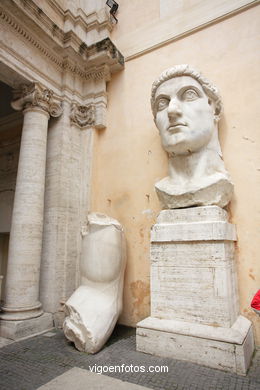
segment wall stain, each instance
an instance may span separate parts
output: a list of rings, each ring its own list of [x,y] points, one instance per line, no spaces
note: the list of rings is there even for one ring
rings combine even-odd
[[[127,207],[129,202],[130,202],[130,197],[128,192],[118,193],[117,196],[113,198],[115,199],[111,199],[113,202],[115,208],[120,207],[120,208],[125,207]]]
[[[137,322],[138,321],[148,316],[148,312],[150,300],[150,287],[149,283],[146,283],[140,280],[131,283],[130,286],[131,293],[134,299],[133,306],[133,315]]]
[[[244,136],[242,138],[247,141],[252,142],[250,143],[255,143],[255,140],[252,139],[248,137]]]
[[[249,275],[248,273],[249,277],[253,280],[257,280],[255,278],[254,272],[253,274],[254,269],[253,268],[249,268]]]

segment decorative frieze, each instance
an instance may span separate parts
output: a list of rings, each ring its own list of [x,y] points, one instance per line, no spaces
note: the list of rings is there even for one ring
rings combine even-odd
[[[93,104],[84,105],[80,105],[76,103],[73,103],[71,109],[71,113],[70,117],[72,124],[75,124],[82,128],[89,126],[94,126],[95,124],[95,108]]]
[[[55,96],[53,91],[36,82],[32,84],[21,84],[14,92],[14,100],[11,104],[15,110],[25,110],[25,109],[37,107],[47,112],[50,116],[57,117],[61,116],[62,110],[61,103],[59,97]]]

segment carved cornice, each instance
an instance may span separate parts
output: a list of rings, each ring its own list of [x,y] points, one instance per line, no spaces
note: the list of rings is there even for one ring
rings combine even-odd
[[[75,124],[81,128],[90,127],[96,126],[95,125],[95,106],[92,104],[84,105],[80,105],[76,103],[73,103],[71,107],[71,113],[70,117],[72,124]]]
[[[24,110],[30,108],[39,108],[46,112],[53,117],[57,117],[61,115],[62,111],[61,103],[59,97],[55,96],[53,91],[44,87],[44,86],[37,82],[29,85],[25,84],[19,85],[21,86],[14,91],[14,100],[11,104],[14,109],[19,111],[20,110]]]
[[[113,25],[112,21],[111,20],[110,14],[105,8],[101,9],[97,12],[93,12],[87,15],[82,11],[83,10],[78,9],[79,14],[77,16],[73,15],[71,11],[67,9],[64,13],[64,21],[70,21],[74,26],[78,26],[79,25],[87,31],[91,31],[91,30],[95,29],[99,31],[103,29],[107,29],[108,31],[112,31]]]
[[[21,19],[18,19],[19,16],[17,12],[13,15],[11,8],[5,6],[6,1],[0,4],[0,20],[7,25],[18,35],[30,45],[38,49],[40,53],[57,66],[62,71],[69,71],[85,79],[98,79],[104,76],[108,79],[108,73],[117,71],[123,68],[125,59],[108,37],[91,45],[87,45],[73,30],[64,31],[59,27],[53,23],[43,11],[40,12],[38,7],[31,1],[26,0],[26,9],[22,11],[21,1],[15,1],[15,5],[19,7],[19,12],[26,12],[26,17],[22,18],[22,14],[20,15]],[[22,20],[26,23],[26,18],[31,17],[30,23],[27,25],[20,21]],[[32,29],[31,23],[37,23],[37,29]],[[54,41],[58,49],[54,51],[52,48]],[[104,74],[103,71],[104,65],[108,65]],[[37,20],[35,20],[36,16],[36,8],[38,9]],[[41,41],[37,38],[41,36]],[[27,14],[30,9],[30,15]],[[84,28],[87,29],[87,23]]]
[[[95,67],[91,68],[85,72],[84,77],[87,80],[91,79],[95,80],[99,80],[103,79],[106,81],[110,81],[110,71],[108,66],[106,65],[99,67]]]
[[[96,12],[95,11],[87,14],[80,8],[77,9],[77,15],[75,15],[69,9],[63,10],[57,2],[53,0],[44,0],[48,3],[59,19],[60,25],[64,22],[68,22],[75,27],[80,26],[86,31],[91,31],[89,30],[95,29],[99,31],[106,27],[110,31],[112,30],[113,26],[109,12],[106,8],[102,8]],[[33,19],[36,15],[38,20],[45,28],[53,34],[54,30],[56,35],[62,39],[63,30],[56,24],[54,24],[51,18],[43,12],[43,11],[34,1],[30,0],[13,0],[16,5],[26,11],[27,14]]]
[[[3,9],[0,8],[0,19],[1,19],[3,20],[1,21],[6,23],[14,30],[26,40],[33,46],[37,48],[40,52],[50,60],[60,67],[64,66],[63,65],[63,61],[54,55],[46,48],[42,45],[27,31],[13,18]]]
[[[69,58],[65,58],[63,62],[63,67],[62,65],[63,70],[75,74],[79,76],[83,79],[88,80],[92,79],[93,80],[99,80],[103,79],[106,81],[110,81],[110,73],[111,75],[110,69],[108,65],[95,66],[91,66],[85,70],[83,69],[73,62]]]
[[[109,53],[111,59],[112,59],[122,67],[124,66],[124,58],[123,56],[109,38],[106,38],[94,44],[87,47],[87,53],[88,57],[90,57],[99,53],[104,52]]]

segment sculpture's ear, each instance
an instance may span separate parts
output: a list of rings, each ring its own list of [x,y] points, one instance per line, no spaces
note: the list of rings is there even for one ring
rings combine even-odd
[[[214,118],[215,122],[218,122],[220,120],[220,116],[221,116],[219,111],[216,107],[214,113]]]
[[[208,103],[211,107],[212,105],[212,107],[214,114],[214,118],[215,122],[218,122],[220,119],[220,111],[219,107],[217,107],[216,103],[210,98],[208,98]]]

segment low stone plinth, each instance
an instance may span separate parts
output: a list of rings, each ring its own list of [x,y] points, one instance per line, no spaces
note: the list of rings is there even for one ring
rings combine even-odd
[[[238,374],[245,375],[250,364],[252,353],[254,349],[254,344],[252,327],[250,321],[240,315],[231,328],[216,327],[179,321],[160,319],[149,317],[137,324],[137,332],[136,336],[137,342],[137,350],[158,356],[171,358],[189,361],[210,367],[233,372]]]
[[[20,321],[15,321],[0,319],[0,333],[1,337],[16,340],[37,335],[53,328],[53,318],[51,313],[45,313],[38,317]]]

